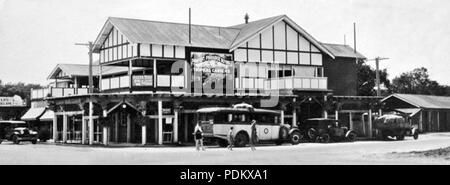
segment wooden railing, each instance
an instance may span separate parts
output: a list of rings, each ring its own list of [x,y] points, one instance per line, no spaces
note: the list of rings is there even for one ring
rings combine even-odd
[[[62,97],[76,95],[84,95],[88,94],[88,88],[65,88],[49,87],[51,88],[37,89],[32,89],[31,92],[31,99],[37,99],[49,97]]]
[[[266,81],[266,85],[265,90],[280,90],[284,89],[293,90],[295,89],[300,90],[326,90],[327,88],[327,78],[325,77],[284,77],[280,78],[268,79]]]
[[[246,90],[244,89],[253,90],[285,90],[283,89],[292,90],[296,89],[301,90],[327,90],[327,77],[283,77],[281,78],[264,79],[262,78],[236,78],[235,85],[236,90]]]

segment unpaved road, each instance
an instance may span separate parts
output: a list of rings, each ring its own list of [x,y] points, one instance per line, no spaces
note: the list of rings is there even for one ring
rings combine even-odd
[[[328,144],[306,143],[293,146],[289,144],[278,146],[272,145],[262,146],[258,146],[256,151],[251,152],[250,148],[237,148],[230,152],[226,148],[208,147],[206,151],[196,152],[194,147],[136,147],[114,148],[79,146],[65,146],[49,144],[41,144],[33,145],[30,143],[25,143],[18,145],[7,142],[0,144],[0,164],[121,164],[230,164],[234,165],[267,164],[350,164],[443,164],[450,164],[450,160],[446,160],[443,158],[429,158],[391,154],[394,152],[401,152],[420,151],[440,148],[450,146],[450,133],[434,133],[420,136],[419,140],[413,140],[409,136],[403,141],[360,141],[352,143],[332,143]]]

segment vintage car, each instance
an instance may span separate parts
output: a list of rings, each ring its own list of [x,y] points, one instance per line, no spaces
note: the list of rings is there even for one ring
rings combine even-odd
[[[404,140],[405,136],[413,136],[414,139],[417,140],[419,136],[419,133],[417,128],[413,126],[405,120],[402,116],[393,114],[389,114],[376,118],[374,121],[374,127],[377,131],[377,137],[382,139],[385,140],[389,139],[389,137],[394,138],[394,137],[398,140]]]
[[[30,141],[34,144],[36,144],[38,139],[38,133],[28,128],[26,123],[21,121],[0,121],[0,144],[5,140],[13,141],[13,143],[18,144],[22,141]]]
[[[204,108],[197,110],[196,120],[202,128],[206,143],[217,143],[222,147],[227,146],[228,142],[227,139],[227,135],[231,127],[233,127],[234,142],[235,146],[240,147],[246,146],[249,143],[251,134],[251,127],[250,122],[255,119],[256,123],[256,130],[258,141],[262,143],[269,142],[273,142],[278,145],[279,145],[285,142],[289,142],[295,145],[300,143],[303,137],[298,128],[292,128],[288,125],[282,125],[280,119],[280,112],[271,110],[253,108],[251,105],[245,104],[239,104],[232,107],[218,107]]]
[[[344,126],[340,125],[339,121],[333,119],[319,118],[313,118],[311,119],[307,119],[304,123],[299,125],[299,128],[307,140],[308,139],[312,142],[316,142],[327,143],[331,141],[348,141],[352,142],[356,140],[357,135],[356,132]]]

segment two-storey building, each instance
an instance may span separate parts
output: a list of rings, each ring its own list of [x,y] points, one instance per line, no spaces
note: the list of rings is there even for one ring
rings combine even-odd
[[[111,17],[107,20],[94,43],[94,52],[99,54],[98,93],[46,98],[55,114],[53,121],[54,138],[58,141],[67,142],[68,120],[75,120],[76,127],[81,134],[80,142],[92,144],[97,142],[105,144],[110,142],[121,143],[154,143],[158,144],[188,142],[193,140],[194,114],[198,108],[216,106],[230,106],[234,104],[245,102],[257,107],[264,107],[280,111],[283,123],[295,125],[305,118],[327,116],[328,112],[326,108],[327,97],[336,90],[342,95],[356,95],[356,78],[356,71],[351,68],[356,59],[363,59],[362,54],[343,55],[338,52],[333,53],[326,45],[319,42],[285,14],[229,27],[206,26]],[[334,67],[340,67],[333,62],[349,65],[349,69],[343,67],[340,74],[332,71]],[[127,69],[121,73],[110,73],[107,69],[116,66]],[[331,80],[331,84],[327,73],[342,81]],[[348,50],[349,46],[342,46],[337,48]]]

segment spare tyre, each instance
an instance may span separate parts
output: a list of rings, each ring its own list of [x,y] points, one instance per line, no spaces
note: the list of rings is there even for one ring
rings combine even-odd
[[[289,131],[287,127],[281,126],[279,132],[279,139],[282,140],[287,140],[289,136]]]

